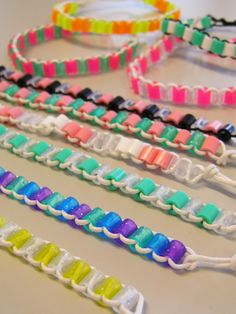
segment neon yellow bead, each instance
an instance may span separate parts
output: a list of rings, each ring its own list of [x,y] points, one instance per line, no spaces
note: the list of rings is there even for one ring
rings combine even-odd
[[[149,28],[149,23],[150,25],[149,21],[143,20],[139,22],[139,27],[138,29],[140,33],[143,33],[148,32]]]
[[[54,258],[60,253],[60,249],[54,244],[53,243],[49,243],[44,246],[34,255],[33,259],[38,262],[40,262],[45,265],[47,266],[53,258]]]
[[[138,22],[133,22],[131,30],[131,34],[137,34],[138,32]]]
[[[92,33],[96,33],[97,31],[97,27],[96,20],[95,19],[91,19],[90,22],[90,32]]]
[[[61,22],[62,24],[62,28],[66,30],[72,30],[72,26],[71,19],[65,16],[64,15]]]
[[[111,21],[107,21],[106,24],[105,33],[108,34],[112,34],[113,26],[113,22]]]
[[[69,14],[74,15],[76,14],[79,8],[79,4],[77,3],[70,3],[69,9],[68,12]]]
[[[107,33],[106,32],[107,24],[105,20],[99,20],[101,21],[97,21],[97,32],[101,34]]]
[[[122,285],[119,280],[114,277],[109,277],[105,279],[96,287],[94,292],[99,295],[106,297],[107,299],[111,299],[122,289]],[[105,304],[101,301],[98,303],[105,306]]]
[[[28,230],[22,229],[17,231],[8,237],[7,240],[8,241],[12,243],[13,247],[16,247],[18,249],[22,247],[32,236]]]
[[[6,222],[5,218],[0,216],[0,228],[4,226],[6,223]]]
[[[91,270],[91,268],[89,264],[81,260],[78,260],[69,267],[63,275],[64,278],[68,278],[70,279],[77,284],[83,280],[89,273]]]
[[[176,7],[173,3],[169,2],[167,8],[167,12],[169,12],[173,11]]]

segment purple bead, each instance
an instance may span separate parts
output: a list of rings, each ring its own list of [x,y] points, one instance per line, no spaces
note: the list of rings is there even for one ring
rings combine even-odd
[[[121,234],[125,237],[129,237],[132,234],[137,230],[137,226],[135,222],[133,220],[129,219],[124,219],[121,224],[113,229],[112,232],[112,233]],[[115,239],[114,242],[120,245],[124,243],[119,239]]]
[[[166,251],[164,255],[164,256],[168,256],[171,259],[177,264],[179,263],[184,256],[186,252],[186,248],[183,243],[177,240],[172,240],[170,243],[169,247]]]
[[[35,192],[31,195],[30,194],[29,199],[34,200],[38,200],[36,201],[41,202],[45,199],[49,197],[52,193],[52,192],[48,187],[44,187],[39,190]],[[36,206],[32,206],[34,209],[39,210],[41,209],[39,207],[35,205]]]
[[[4,187],[6,187],[12,182],[16,179],[16,177],[12,172],[8,171],[4,173],[0,179],[0,185]]]
[[[74,215],[76,218],[81,219],[91,211],[91,207],[89,205],[85,204],[81,204],[81,205],[75,208],[70,214]],[[76,228],[80,228],[79,227],[74,221],[75,220],[71,220],[70,219],[69,224],[72,226]]]

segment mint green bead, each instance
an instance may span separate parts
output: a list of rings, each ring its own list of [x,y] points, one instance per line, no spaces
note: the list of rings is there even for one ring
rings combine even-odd
[[[149,228],[145,227],[142,226],[133,233],[129,238],[135,240],[138,245],[143,248],[145,248],[149,242],[150,242],[153,237],[153,233]],[[130,250],[135,253],[137,253],[136,248],[135,250],[135,245],[129,245]]]
[[[52,194],[49,197],[42,201],[42,204],[49,206],[53,208],[55,208],[57,204],[64,200],[66,198],[60,193],[56,192]],[[45,210],[44,213],[50,216],[54,216],[53,215],[50,211],[51,210]]]
[[[182,23],[181,22],[177,22],[175,27],[174,34],[176,37],[181,38],[182,38],[184,33],[185,29],[186,26]]]
[[[83,220],[87,220],[94,226],[96,226],[97,222],[105,216],[105,212],[100,208],[96,207],[98,208],[94,208],[93,210],[83,217]],[[85,226],[82,227],[87,231],[87,232],[92,233],[89,228],[89,224]]]
[[[6,133],[8,129],[4,126],[0,124],[0,136]]]
[[[124,51],[120,54],[120,59],[119,57],[120,61],[120,66],[123,67],[126,65],[127,53],[128,52]]]
[[[147,130],[151,127],[152,123],[152,122],[153,121],[148,118],[144,118],[142,119],[141,119],[135,127],[136,128],[140,129],[141,130],[137,132],[137,134],[141,134],[140,133],[142,129],[143,132],[147,132]]]
[[[90,174],[96,169],[99,167],[99,164],[97,160],[93,158],[87,158],[78,165],[77,164],[77,168],[84,171],[89,174]]]
[[[82,74],[87,74],[88,69],[87,62],[84,58],[83,60],[78,60],[78,65],[79,73]]]
[[[176,136],[178,132],[177,128],[173,126],[166,126],[161,135],[160,138],[164,138],[169,141],[172,142]],[[170,147],[164,142],[160,144],[162,145],[162,146],[166,148]]]
[[[73,102],[68,105],[68,107],[74,108],[72,109],[76,111],[78,110],[78,109],[84,105],[84,101],[83,100],[79,98],[80,99],[77,99]]]
[[[165,204],[174,206],[178,208],[179,209],[183,208],[189,201],[190,199],[188,195],[184,192],[180,191],[175,192],[170,198],[166,200]],[[171,208],[168,212],[169,214],[176,215],[175,211]]]
[[[117,182],[120,182],[126,175],[126,173],[124,169],[118,167],[114,169],[103,178],[110,180],[113,180]]]
[[[60,62],[55,62],[55,66],[56,74],[58,77],[65,77],[66,75],[65,64]]]
[[[40,94],[36,91],[34,91],[30,93],[26,98],[26,100],[28,100],[30,102],[34,102],[39,95]]]
[[[192,44],[197,46],[201,46],[204,39],[206,35],[200,31],[196,29],[193,32],[192,36],[191,41]]]
[[[65,148],[61,150],[57,153],[50,159],[53,161],[58,161],[60,163],[64,163],[72,154],[72,150],[67,148]]]
[[[216,206],[216,205],[209,203],[202,207],[198,213],[196,215],[197,217],[201,217],[206,223],[211,224],[212,224],[218,215],[219,214],[219,210]]]
[[[193,153],[195,156],[196,154],[194,150],[195,147],[196,149],[200,150],[205,139],[205,137],[201,132],[197,131],[195,132],[193,132],[190,138],[187,143],[187,145],[191,145],[194,147],[190,149],[189,152]]]
[[[110,124],[116,124],[114,123],[121,124],[128,118],[128,113],[124,111],[122,111],[118,113],[110,122]],[[112,130],[119,132],[120,132],[120,129],[117,127],[116,127]]]
[[[3,93],[7,95],[12,97],[13,96],[21,89],[16,85],[11,85],[11,86],[4,90]]]
[[[40,156],[46,151],[50,148],[50,146],[47,142],[41,141],[40,142],[36,144],[29,148],[29,152],[33,152],[35,156]]]
[[[61,97],[59,95],[55,94],[51,96],[47,99],[46,99],[44,103],[48,105],[52,105],[53,106],[59,101]]]
[[[223,53],[225,46],[225,42],[219,39],[214,38],[212,41],[212,45],[211,46],[210,51],[215,54],[220,55]]]
[[[90,115],[98,118],[99,120],[106,112],[105,108],[101,107],[98,107],[90,113]],[[95,121],[91,121],[91,124],[95,125],[98,123]]]
[[[211,27],[213,23],[213,21],[211,17],[210,16],[206,16],[202,18],[201,21],[203,28],[206,28],[204,29]]]
[[[26,136],[22,134],[19,134],[15,136],[8,141],[8,143],[12,145],[12,148],[16,148],[16,149],[20,147],[24,144],[28,142],[29,140]]]
[[[161,24],[161,31],[164,33],[166,33],[168,29],[169,21],[170,20],[164,19],[163,20]]]
[[[138,201],[143,201],[140,197],[140,193],[141,193],[146,196],[149,195],[156,189],[156,185],[152,179],[148,178],[144,178],[144,179],[140,181],[140,182],[133,186],[133,189],[135,189],[139,192],[137,194],[133,195],[133,198]]]

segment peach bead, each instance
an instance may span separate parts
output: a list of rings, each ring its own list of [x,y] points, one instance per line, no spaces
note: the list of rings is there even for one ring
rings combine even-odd
[[[13,96],[16,98],[26,98],[30,93],[30,91],[26,88],[22,88]]]
[[[110,101],[114,99],[114,96],[111,94],[106,94],[102,95],[98,100],[97,103],[102,103],[107,105]]]
[[[140,113],[142,113],[145,108],[149,105],[147,102],[141,100],[137,102],[132,106],[131,105],[130,110],[135,110]]]
[[[214,136],[207,136],[201,148],[201,151],[204,151],[208,153],[212,153],[214,155],[216,154],[218,149],[220,145],[220,140]]]
[[[155,165],[164,170],[167,170],[174,156],[172,153],[164,150],[160,150],[156,157],[154,158],[153,163]]]
[[[75,137],[76,133],[77,134],[81,127],[80,126],[78,123],[79,122],[73,121],[69,123],[63,127],[62,131],[66,132],[67,136],[74,137]]]
[[[89,102],[85,102],[83,106],[79,108],[78,112],[79,110],[79,112],[83,112],[88,114],[94,110],[96,109],[96,107],[93,103]]]
[[[89,128],[87,127],[82,127],[76,134],[75,136],[80,142],[87,143],[88,141],[92,136],[94,132]]]
[[[137,124],[141,119],[139,115],[135,114],[130,114],[123,124],[124,126],[135,127]]]
[[[211,131],[215,133],[217,133],[217,131],[223,127],[223,125],[220,121],[216,120],[213,121],[209,123],[205,126],[204,131]]]
[[[176,125],[178,125],[181,120],[182,119],[184,115],[181,112],[177,111],[173,111],[166,119],[167,122],[171,122],[175,124]]]
[[[158,137],[161,135],[165,127],[165,126],[162,122],[158,121],[155,121],[149,129],[147,133],[153,135],[154,135]]]
[[[1,81],[3,82],[0,82],[0,92],[2,92],[7,89],[10,85],[11,84],[5,81]]]
[[[62,96],[60,100],[56,103],[56,106],[62,107],[66,107],[67,106],[73,102],[74,102],[74,99],[70,96],[64,95],[66,96]]]
[[[20,117],[23,113],[23,111],[21,107],[13,107],[15,108],[10,108],[9,116],[12,118],[15,118],[13,119]]]
[[[100,119],[105,122],[110,122],[117,114],[116,112],[111,110],[112,111],[107,111],[105,115]]]
[[[137,158],[137,159],[141,160],[145,163],[149,164],[153,164],[153,162],[154,160],[161,150],[162,149],[155,148],[150,145],[148,145],[144,147]]]
[[[37,98],[35,100],[36,103],[44,103],[51,95],[48,93],[44,91],[42,92],[41,92]]]
[[[177,144],[183,144],[183,145],[187,143],[187,142],[191,136],[191,134],[188,130],[184,130],[183,128],[183,130],[179,130],[179,131],[173,142]]]

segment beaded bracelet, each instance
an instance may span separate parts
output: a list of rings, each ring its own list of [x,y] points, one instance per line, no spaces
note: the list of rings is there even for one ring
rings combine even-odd
[[[144,3],[153,7],[158,10],[160,14],[158,17],[141,19],[119,20],[114,21],[110,20],[98,19],[94,17],[87,17],[82,16],[76,17],[75,16],[78,10],[84,5],[84,1],[82,2],[71,2],[71,1],[59,3],[55,6],[52,12],[52,22],[56,25],[61,27],[66,30],[74,32],[92,33],[105,34],[137,34],[141,33],[152,32],[160,29],[160,24],[163,18],[166,17],[176,19],[180,18],[180,12],[178,8],[173,4],[165,0],[143,0]]]
[[[98,131],[84,126],[62,114],[57,117],[37,114],[33,114],[26,112],[20,107],[0,106],[0,122],[7,124],[14,125],[21,129],[27,130],[34,133],[37,132],[40,134],[47,135],[54,133],[61,136],[71,143],[102,155],[106,155],[127,160],[129,159],[137,164],[143,164],[148,168],[154,170],[159,170],[165,174],[171,175],[179,181],[189,184],[203,183],[205,181],[214,182],[214,190],[217,183],[227,189],[230,187],[236,187],[236,182],[222,174],[218,168],[212,164],[205,166],[197,164],[193,164],[191,159],[181,158],[176,154],[165,150],[161,148],[156,148],[149,144],[136,140],[124,137],[120,135],[115,135]],[[24,139],[23,142],[15,143],[14,148],[19,149],[21,145],[24,145]],[[3,134],[6,130],[4,127]],[[25,140],[27,138],[23,136]],[[9,143],[7,143],[7,148]],[[1,136],[1,127],[0,134]]]
[[[24,75],[20,72],[15,72],[0,65],[0,78],[10,82],[14,82],[18,87],[22,89],[22,97],[24,90],[27,94],[26,88],[29,87],[39,91],[45,91],[50,94],[54,95],[54,100],[57,94],[71,97],[76,100],[81,97],[83,101],[89,101],[96,105],[107,107],[108,109],[112,111],[113,115],[121,111],[126,111],[137,114],[142,118],[140,122],[149,119],[154,121],[158,120],[166,124],[170,124],[182,129],[197,131],[215,136],[224,142],[228,142],[231,140],[230,144],[235,145],[236,129],[232,123],[225,124],[217,120],[209,121],[205,118],[201,118],[197,119],[193,114],[183,114],[179,111],[172,111],[167,108],[162,108],[152,103],[150,104],[144,101],[139,101],[127,100],[120,96],[114,96],[110,94],[103,94],[100,92],[94,92],[89,88],[82,89],[80,86],[63,83],[47,78],[34,77],[29,74]]]
[[[225,235],[236,231],[236,214],[231,211],[218,208],[215,204],[207,203],[192,199],[184,191],[177,191],[166,186],[156,184],[152,179],[139,177],[138,174],[128,173],[123,169],[118,167],[113,169],[107,165],[101,164],[95,159],[78,151],[73,151],[67,148],[61,149],[44,141],[36,141],[20,133],[16,133],[0,125],[0,147],[6,149],[12,153],[23,158],[38,162],[50,167],[65,171],[77,177],[91,181],[97,185],[103,186],[112,191],[120,190],[123,194],[131,196],[136,201],[146,202],[150,205],[160,208],[169,214],[176,216],[180,216],[183,220],[191,222],[220,234]]]
[[[138,43],[135,39],[132,39],[115,52],[108,53],[103,55],[84,58],[67,59],[59,60],[44,60],[28,59],[23,56],[24,50],[31,46],[34,46],[45,41],[48,41],[59,38],[67,38],[72,36],[73,34],[56,26],[51,25],[47,25],[28,30],[21,34],[17,34],[10,42],[8,48],[8,52],[14,66],[22,72],[40,76],[55,77],[59,76],[60,77],[72,76],[88,74],[96,74],[112,70],[116,70],[128,63],[136,56]]]
[[[6,82],[0,82],[0,98],[13,103],[18,103],[34,109],[38,108],[51,112],[62,112],[69,116],[96,124],[102,127],[116,131],[120,131],[158,143],[167,148],[179,149],[201,157],[209,157],[219,165],[225,165],[230,162],[234,162],[236,158],[235,150],[227,150],[223,142],[219,141],[216,137],[205,135],[197,131],[191,133],[186,130],[179,130],[175,127],[170,125],[166,126],[156,121],[154,122],[147,118],[142,119],[135,114],[129,114],[126,112],[121,112],[117,114],[112,110],[106,111],[105,108],[99,108],[91,102],[85,102],[81,99],[75,100],[69,96],[55,95],[51,95],[46,92],[39,93],[35,91],[31,91],[25,88],[20,88],[14,84],[12,85]]]
[[[229,258],[219,258],[203,256],[197,254],[190,248],[186,246],[180,241],[171,239],[161,233],[157,233],[144,226],[139,227],[132,219],[123,219],[115,212],[106,212],[102,209],[98,207],[92,209],[88,204],[81,204],[73,197],[65,197],[61,194],[57,192],[53,192],[47,187],[41,187],[35,182],[30,182],[25,178],[21,176],[17,176],[11,172],[0,168],[0,191],[11,199],[16,199],[38,211],[42,211],[47,215],[54,217],[62,222],[67,223],[71,226],[85,231],[91,235],[95,235],[105,240],[109,240],[116,244],[126,246],[131,252],[136,253],[160,264],[167,265],[176,270],[191,270],[204,267],[215,269],[226,269],[232,271],[236,271],[236,254]]]
[[[220,57],[226,57],[236,59],[236,43],[233,42],[226,39],[221,39],[215,36],[212,36],[208,33],[197,28],[192,28],[188,25],[186,25],[180,21],[175,21],[164,19],[161,26],[161,31],[166,34],[172,34],[181,39],[189,43],[194,46],[196,46],[204,50]],[[211,23],[211,27],[215,26],[220,27],[236,26],[236,21],[228,21],[223,18],[218,19],[208,14],[208,18]]]
[[[5,248],[16,256],[21,258],[33,266],[41,270],[45,273],[54,277],[61,282],[69,286],[77,292],[81,293],[86,297],[96,302],[100,305],[111,308],[115,313],[128,314],[142,314],[144,303],[144,299],[141,293],[131,286],[126,286],[120,282],[117,278],[106,275],[78,257],[72,255],[67,251],[50,242],[37,237],[27,230],[22,228],[11,222],[7,222],[4,218],[0,216],[0,247]]]
[[[187,104],[196,105],[202,108],[208,108],[213,105],[217,106],[222,105],[229,107],[236,105],[236,87],[231,87],[219,89],[212,87],[179,85],[174,83],[163,84],[164,83],[145,78],[144,75],[148,71],[152,64],[156,64],[160,63],[164,60],[179,47],[184,43],[178,38],[171,36],[164,36],[154,45],[148,48],[148,49],[132,62],[128,65],[128,75],[131,87],[134,93],[146,98],[148,98],[152,101],[166,101],[171,102],[176,105],[180,105]],[[221,123],[217,123],[213,132],[216,133],[223,127]],[[207,125],[203,125],[203,127]]]

